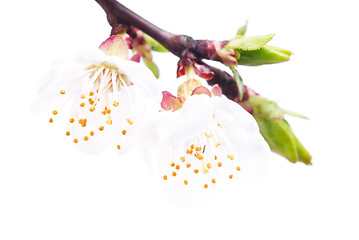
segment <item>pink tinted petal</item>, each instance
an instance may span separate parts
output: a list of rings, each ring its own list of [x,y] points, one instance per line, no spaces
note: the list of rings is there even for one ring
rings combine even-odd
[[[141,58],[141,53],[137,53],[133,55],[130,59],[132,61],[139,63]]]
[[[170,93],[166,91],[164,91],[162,92],[163,98],[161,102],[161,107],[165,110],[171,110],[175,111],[181,108],[183,104],[180,99],[174,96]]]
[[[129,57],[128,52],[128,46],[125,40],[119,35],[113,35],[107,39],[101,44],[99,48],[107,55],[112,56],[116,56],[121,58],[125,60],[128,60]]]
[[[209,96],[210,97],[212,97],[212,95],[210,91],[205,87],[203,86],[198,86],[200,87],[196,87],[192,92],[192,95],[201,94],[205,94]]]
[[[211,89],[213,95],[216,96],[221,97],[222,95],[222,91],[220,87],[219,88],[218,84],[215,84],[212,89],[212,91]]]

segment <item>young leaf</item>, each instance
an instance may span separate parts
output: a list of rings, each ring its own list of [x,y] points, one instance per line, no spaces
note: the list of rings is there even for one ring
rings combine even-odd
[[[239,36],[244,36],[246,32],[248,23],[248,20],[247,20],[244,25],[239,28],[236,35]]]
[[[232,72],[238,88],[239,92],[239,99],[242,100],[244,95],[244,85],[243,80],[239,74],[236,68],[232,66],[229,66],[229,68],[230,68]]]
[[[246,51],[257,50],[261,48],[266,44],[273,38],[274,34],[268,34],[270,35],[259,36],[255,36],[245,37],[240,35],[230,40],[226,46],[226,48],[239,50]]]
[[[286,158],[293,163],[298,162],[302,162],[308,165],[311,165],[311,156],[308,152],[302,145],[296,137],[292,131],[288,123],[283,119],[279,121],[273,121],[262,118],[255,117],[259,127],[262,135],[270,147],[272,151],[277,153]]]
[[[152,61],[147,60],[146,58],[142,58],[142,59],[147,67],[150,69],[156,78],[159,78],[159,73],[158,68],[154,62]]]
[[[162,45],[154,39],[148,35],[146,34],[144,34],[144,37],[146,42],[151,48],[151,50],[159,52],[168,52],[168,50]]]
[[[292,53],[291,51],[277,47],[267,45],[257,50],[252,51],[248,51],[236,50],[237,55],[241,57],[238,58],[238,65],[244,65],[255,66],[267,64],[271,64],[284,62],[289,60]]]

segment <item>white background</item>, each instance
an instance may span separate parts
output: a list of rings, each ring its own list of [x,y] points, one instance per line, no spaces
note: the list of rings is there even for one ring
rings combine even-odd
[[[1,129],[0,162],[0,239],[68,239],[273,239],[359,239],[358,183],[359,179],[357,86],[359,61],[357,8],[354,1],[275,1],[195,1],[191,0],[173,1],[121,1],[128,7],[162,28],[178,34],[186,34],[198,39],[230,39],[245,21],[249,20],[247,35],[276,34],[271,44],[292,50],[295,54],[290,61],[282,64],[258,67],[238,67],[247,84],[266,97],[279,101],[280,106],[310,116],[310,121],[287,117],[300,140],[313,156],[313,165],[293,164],[273,153],[268,174],[255,183],[219,189],[216,196],[202,206],[195,208],[179,207],[166,198],[155,183],[147,168],[134,152],[120,158],[110,151],[100,155],[90,156],[79,152],[66,137],[62,129],[53,129],[48,123],[49,113],[33,114],[29,109],[39,79],[48,70],[51,63],[86,47],[97,47],[110,33],[105,14],[95,1],[85,0],[42,1],[38,0],[30,1],[21,0],[0,2],[0,62],[1,75],[0,84]],[[160,67],[163,81],[174,82],[177,58],[169,54],[155,54],[155,61]]]

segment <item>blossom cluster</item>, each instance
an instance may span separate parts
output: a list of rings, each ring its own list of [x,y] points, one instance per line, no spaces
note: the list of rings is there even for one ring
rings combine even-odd
[[[131,55],[127,38],[120,35],[113,35],[101,44],[99,48],[82,54],[75,58],[60,65],[45,78],[43,87],[39,91],[39,95],[33,106],[38,109],[46,109],[50,112],[49,123],[54,124],[58,123],[64,125],[65,133],[79,149],[87,153],[98,153],[110,146],[121,154],[130,150],[143,149],[144,158],[150,163],[169,197],[178,203],[200,203],[220,183],[245,179],[259,172],[265,167],[270,149],[260,133],[255,119],[238,104],[226,98],[217,84],[210,88],[203,79],[197,79],[191,75],[187,75],[187,79],[180,84],[176,96],[169,92],[163,91],[150,70],[140,63],[140,53]],[[61,122],[61,115],[65,118],[65,122]]]

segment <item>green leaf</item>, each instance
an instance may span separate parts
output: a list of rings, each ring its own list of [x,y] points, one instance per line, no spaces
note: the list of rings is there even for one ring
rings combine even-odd
[[[151,50],[159,52],[168,52],[168,50],[162,45],[154,39],[148,35],[146,34],[144,34],[144,37],[146,42],[151,48]]]
[[[264,118],[268,120],[277,121],[282,120],[284,116],[284,112],[275,102],[271,101],[266,98],[259,95],[254,95],[256,96],[250,96],[250,97],[247,101],[253,108],[253,114],[257,117]]]
[[[229,41],[225,48],[246,51],[257,50],[261,48],[266,44],[273,38],[274,34],[268,34],[270,35],[259,36],[255,36],[245,37],[240,35],[236,37]]]
[[[239,99],[242,100],[244,95],[244,85],[243,80],[239,74],[235,67],[229,66],[229,67],[231,70],[234,76],[234,78],[236,82],[239,92]]]
[[[152,61],[147,60],[146,58],[142,58],[142,59],[147,67],[150,69],[156,78],[159,78],[159,73],[158,68],[154,62]]]
[[[302,162],[308,165],[311,165],[311,156],[308,152],[299,141],[294,134],[291,129],[288,123],[283,119],[279,121],[273,121],[265,119],[259,117],[255,117],[256,120],[260,129],[261,134],[269,145],[272,151],[277,153],[286,158],[293,163],[298,162]]]
[[[244,36],[246,32],[248,23],[248,21],[246,21],[244,25],[239,28],[236,35],[239,36]]]
[[[292,53],[291,51],[277,47],[267,45],[257,50],[252,51],[248,51],[236,50],[237,55],[239,56],[238,61],[238,65],[244,65],[255,66],[267,64],[271,64],[284,62],[289,60]]]

